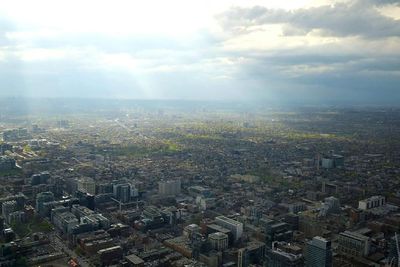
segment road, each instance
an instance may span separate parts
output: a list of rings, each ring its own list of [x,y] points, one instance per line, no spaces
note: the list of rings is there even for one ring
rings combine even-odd
[[[80,256],[79,256],[72,250],[67,246],[66,241],[62,240],[58,235],[54,233],[50,233],[49,236],[50,241],[53,246],[58,250],[62,251],[68,255],[70,257],[77,259],[79,265],[83,267],[90,267],[90,266],[87,260],[84,258]]]

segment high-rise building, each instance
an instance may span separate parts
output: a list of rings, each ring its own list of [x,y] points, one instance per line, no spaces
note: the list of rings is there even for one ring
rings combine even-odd
[[[17,202],[14,200],[10,200],[12,201],[9,201],[2,203],[2,215],[8,223],[10,223],[9,216],[12,213],[17,210]]]
[[[235,241],[240,239],[242,235],[243,231],[243,223],[239,222],[224,216],[217,216],[215,219],[215,223],[231,231],[233,235]]]
[[[54,196],[52,192],[41,192],[43,193],[39,193],[36,198],[36,212],[42,215],[45,215],[43,214],[44,210],[44,203],[54,201]]]
[[[259,265],[262,264],[265,258],[265,250],[266,248],[264,243],[260,242],[251,242],[247,244],[247,246],[238,250],[238,267],[246,267],[255,264]]]
[[[397,233],[395,233],[395,236],[394,236],[389,239],[388,247],[388,251],[387,262],[390,264],[387,266],[398,266],[399,259],[400,257],[398,248],[400,248],[399,239],[399,237]]]
[[[116,199],[124,203],[130,202],[132,197],[134,197],[138,196],[138,192],[135,187],[128,183],[122,183],[120,184],[114,184],[113,187],[113,194]]]
[[[340,201],[339,199],[332,196],[324,199],[324,203],[326,203],[329,209],[329,211],[334,213],[340,211]]]
[[[100,183],[102,184],[97,184],[97,194],[102,194],[113,193],[113,185],[110,183]]]
[[[208,239],[211,245],[212,249],[219,250],[217,251],[222,251],[228,248],[229,242],[228,235],[220,232],[216,232],[208,235]]]
[[[83,178],[78,180],[78,190],[82,192],[88,193],[92,195],[95,195],[96,191],[96,185],[93,179],[89,178]]]
[[[306,253],[305,257],[306,261],[305,267],[331,267],[332,265],[332,253],[331,242],[321,237],[317,236],[307,243],[306,249]]]
[[[181,190],[181,181],[178,179],[179,180],[160,181],[158,184],[158,191],[160,195],[175,195],[180,194]]]
[[[39,174],[35,174],[31,176],[31,185],[33,185],[46,184],[50,178],[50,173],[46,171]]]

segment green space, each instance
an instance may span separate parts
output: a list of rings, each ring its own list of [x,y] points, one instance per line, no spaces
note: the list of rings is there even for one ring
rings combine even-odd
[[[11,223],[11,227],[20,238],[21,238],[33,233],[40,232],[47,233],[53,230],[53,226],[48,222],[37,216],[27,222],[21,223],[23,222],[15,222]]]
[[[169,141],[164,141],[166,142],[144,146],[146,145],[131,144],[123,146],[113,148],[108,150],[102,148],[97,150],[97,153],[105,155],[130,157],[132,158],[143,157],[153,155],[160,153],[175,153],[181,151],[181,146],[175,142]]]
[[[20,175],[22,174],[22,170],[18,168],[14,168],[16,169],[8,170],[0,171],[0,177],[15,176]]]

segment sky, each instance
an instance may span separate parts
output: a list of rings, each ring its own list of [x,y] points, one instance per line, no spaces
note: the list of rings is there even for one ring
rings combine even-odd
[[[5,0],[0,4],[0,97],[71,97],[94,98],[210,100],[316,103],[336,103],[400,104],[400,0],[394,0],[219,0],[171,0],[167,1],[93,0],[37,0],[33,1]]]

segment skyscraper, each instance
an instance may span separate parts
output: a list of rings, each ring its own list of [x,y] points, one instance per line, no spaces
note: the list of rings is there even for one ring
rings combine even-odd
[[[158,184],[158,191],[160,195],[175,195],[180,194],[181,190],[181,181],[178,179],[179,180],[161,181]]]
[[[305,266],[308,267],[331,267],[332,265],[332,253],[331,242],[321,237],[317,236],[307,243],[306,258],[305,256],[306,262]]]
[[[96,185],[93,179],[89,178],[81,178],[83,179],[78,180],[78,190],[82,192],[88,193],[92,195],[95,195],[96,191]]]
[[[52,201],[54,201],[54,196],[52,192],[41,192],[43,193],[39,193],[36,198],[36,212],[42,215],[44,215],[44,203]]]

